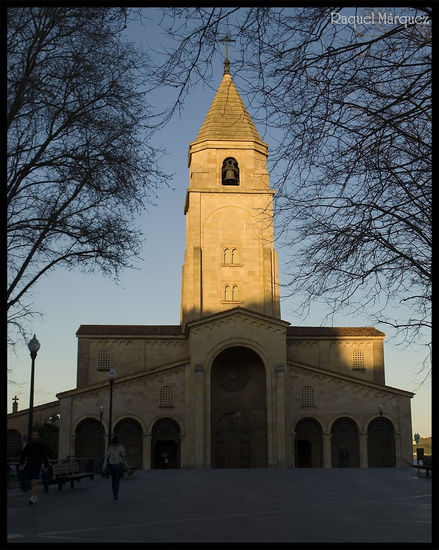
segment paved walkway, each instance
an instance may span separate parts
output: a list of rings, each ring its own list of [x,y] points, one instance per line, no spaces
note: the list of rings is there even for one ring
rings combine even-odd
[[[422,543],[431,542],[431,478],[407,468],[384,469],[298,469],[166,470],[136,471],[132,477],[122,479],[118,501],[112,500],[111,481],[98,476],[95,480],[84,479],[72,489],[66,484],[61,492],[52,485],[48,495],[39,487],[39,501],[35,506],[28,505],[28,493],[23,493],[17,488],[8,490],[8,541],[12,543],[35,542],[41,543],[182,542],[199,543],[218,542],[283,543],[318,542]]]

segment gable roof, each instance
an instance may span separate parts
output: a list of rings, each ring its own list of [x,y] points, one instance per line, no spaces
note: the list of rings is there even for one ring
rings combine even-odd
[[[185,332],[184,328],[180,325],[81,325],[75,334],[78,336],[154,336],[160,337],[167,336],[184,336]],[[305,326],[290,326],[286,327],[286,338],[315,337],[325,338],[338,337],[385,337],[384,333],[371,326],[357,327],[327,327]],[[238,306],[237,307],[210,315],[203,318],[191,321],[187,324],[197,324],[214,318],[220,316],[229,315],[238,311],[252,315],[256,315],[278,323],[285,324],[286,322],[279,319],[275,319],[263,314],[257,313],[242,307]]]
[[[234,140],[257,141],[262,143],[262,140],[245,106],[233,81],[230,74],[226,73],[223,77],[214,99],[202,125],[195,142],[207,140]]]
[[[384,337],[386,334],[371,326],[357,327],[327,327],[305,326],[291,326],[287,328],[287,337],[356,337]]]

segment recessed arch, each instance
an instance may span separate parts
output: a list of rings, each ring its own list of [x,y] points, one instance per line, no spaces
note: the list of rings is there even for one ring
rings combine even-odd
[[[163,417],[156,420],[151,429],[151,455],[152,459],[151,468],[154,469],[162,468],[164,469],[168,468],[173,469],[180,468],[180,444],[181,434],[179,422],[170,417]]]
[[[104,431],[102,423],[91,417],[86,417],[78,423],[75,429],[75,457],[84,458],[99,458],[103,456],[105,451],[105,442]]]
[[[207,370],[206,374],[210,376],[211,370],[215,359],[226,349],[234,347],[245,347],[255,352],[261,359],[264,365],[266,376],[268,375],[269,370],[269,366],[273,363],[272,359],[268,354],[265,348],[255,341],[247,338],[230,338],[220,342],[211,348],[203,363],[206,365]]]
[[[19,458],[23,448],[23,436],[18,430],[14,429],[7,429],[7,458]]]
[[[323,467],[323,452],[322,427],[319,421],[313,417],[307,416],[298,420],[295,426],[295,467]]]
[[[368,449],[368,467],[396,467],[395,438],[395,432],[393,424],[390,420],[382,416],[377,416],[369,422],[367,431],[368,435],[367,445]]]
[[[359,438],[358,426],[357,422],[347,416],[337,418],[332,424],[331,429],[331,445],[332,467],[360,467]]]
[[[126,417],[119,420],[115,425],[113,430],[113,434],[118,436],[122,444],[125,448],[127,461],[130,467],[142,468],[143,452],[143,432],[142,427],[138,421],[130,417]]]
[[[210,372],[211,406],[211,446],[212,466],[219,468],[234,468],[263,467],[267,466],[267,400],[266,375],[264,362],[257,352],[241,344],[227,347],[218,353],[213,360]]]

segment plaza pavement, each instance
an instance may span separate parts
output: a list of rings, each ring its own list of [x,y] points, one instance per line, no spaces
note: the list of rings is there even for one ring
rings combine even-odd
[[[207,543],[308,543],[431,543],[431,478],[411,468],[351,469],[302,469],[258,469],[162,470],[136,471],[131,477],[122,479],[118,501],[113,501],[110,480],[97,476],[94,480],[84,479],[72,489],[68,483],[60,493],[56,486],[51,486],[47,495],[39,485],[39,502],[32,506],[28,504],[29,493],[22,493],[19,488],[8,489],[7,531],[9,547],[23,543],[73,543],[198,543],[202,546]]]

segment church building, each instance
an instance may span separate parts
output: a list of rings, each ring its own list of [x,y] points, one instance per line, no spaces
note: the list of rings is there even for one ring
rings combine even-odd
[[[412,462],[411,393],[385,384],[384,353],[384,333],[373,327],[326,327],[294,326],[281,318],[278,276],[278,261],[273,239],[273,195],[267,170],[268,146],[262,140],[232,80],[227,58],[223,78],[196,139],[188,147],[189,182],[184,208],[186,219],[186,247],[182,276],[180,325],[81,325],[78,330],[77,388],[58,394],[60,419],[59,456],[102,456],[107,442],[109,427],[110,372],[116,372],[112,385],[111,433],[118,435],[126,448],[129,466],[147,469],[163,467],[163,456],[168,455],[168,468],[326,467],[400,467]]]

